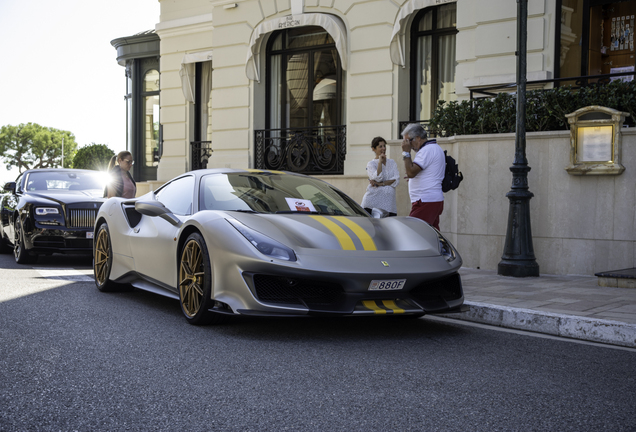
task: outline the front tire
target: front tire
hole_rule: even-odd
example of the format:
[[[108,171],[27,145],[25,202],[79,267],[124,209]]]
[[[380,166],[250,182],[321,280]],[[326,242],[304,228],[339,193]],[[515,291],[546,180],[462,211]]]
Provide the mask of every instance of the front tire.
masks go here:
[[[129,286],[116,283],[110,280],[110,276],[112,268],[113,254],[110,234],[107,223],[103,223],[99,228],[94,243],[94,254],[93,265],[95,281],[97,288],[103,292],[128,291],[131,289]]]
[[[199,233],[192,233],[188,237],[181,251],[179,266],[179,281],[178,286],[181,309],[188,323],[195,325],[217,324],[227,320],[225,316],[208,310],[214,305],[211,296],[211,283],[212,279],[210,257],[204,240]]]
[[[22,225],[19,219],[16,219],[14,226],[15,237],[14,240],[14,248],[13,250],[16,263],[21,264],[27,264],[34,263],[37,259],[37,255],[31,255],[25,246],[25,241],[24,234],[22,229]]]

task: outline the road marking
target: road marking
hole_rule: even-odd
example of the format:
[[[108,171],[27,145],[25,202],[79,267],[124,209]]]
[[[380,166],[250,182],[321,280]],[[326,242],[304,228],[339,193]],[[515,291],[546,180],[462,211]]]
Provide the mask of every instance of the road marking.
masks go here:
[[[94,278],[92,274],[94,272],[91,270],[82,270],[63,268],[39,268],[33,267],[42,277],[49,279],[66,280],[84,282],[93,282]]]

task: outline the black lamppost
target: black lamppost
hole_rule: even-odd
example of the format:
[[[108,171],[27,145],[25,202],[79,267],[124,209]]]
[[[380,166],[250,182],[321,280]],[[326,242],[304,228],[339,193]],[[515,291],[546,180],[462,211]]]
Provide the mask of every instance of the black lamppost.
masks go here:
[[[517,20],[517,101],[515,151],[515,157],[511,171],[513,176],[511,190],[506,195],[510,200],[508,222],[504,252],[498,266],[498,275],[521,277],[539,276],[539,266],[536,261],[533,248],[531,231],[529,202],[533,195],[529,190],[527,177],[530,170],[526,156],[526,81],[527,25],[528,0],[517,0],[518,5]]]

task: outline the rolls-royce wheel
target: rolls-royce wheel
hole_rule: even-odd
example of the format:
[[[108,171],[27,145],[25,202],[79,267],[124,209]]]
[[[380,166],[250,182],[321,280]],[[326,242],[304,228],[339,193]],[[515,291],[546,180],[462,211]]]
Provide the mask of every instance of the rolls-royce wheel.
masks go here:
[[[213,304],[211,297],[211,290],[212,278],[210,258],[205,241],[199,233],[191,233],[187,239],[181,251],[178,274],[179,274],[178,285],[181,309],[188,323],[196,325],[218,324],[226,320],[227,316],[209,311]]]
[[[34,263],[37,259],[37,255],[31,253],[27,250],[25,246],[24,235],[22,228],[22,224],[19,219],[16,219],[14,226],[14,231],[15,235],[14,240],[14,248],[13,250],[16,263],[21,264],[27,264]]]
[[[12,252],[12,248],[10,247],[2,236],[1,232],[0,234],[0,254],[8,254]]]

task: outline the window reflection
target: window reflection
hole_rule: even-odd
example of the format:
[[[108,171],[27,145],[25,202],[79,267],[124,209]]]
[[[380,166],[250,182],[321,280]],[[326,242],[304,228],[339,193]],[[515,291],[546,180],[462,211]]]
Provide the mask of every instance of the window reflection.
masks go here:
[[[159,159],[159,126],[160,122],[159,113],[159,72],[153,68],[145,74],[143,84],[144,91],[143,106],[144,118],[142,151],[143,155],[143,163],[145,167],[157,167]]]
[[[414,23],[412,36],[415,40],[417,45],[414,53],[414,82],[417,96],[415,102],[415,112],[410,116],[414,119],[429,120],[439,100],[451,101],[456,99],[455,91],[456,45],[456,3],[427,8],[418,13]]]
[[[158,150],[159,128],[159,95],[149,96],[144,98],[145,125],[144,132],[144,148],[143,148],[145,163],[146,166],[154,166],[158,165]]]
[[[355,202],[325,182],[309,177],[265,172],[259,173],[238,173],[208,175],[203,177],[200,184],[199,203],[201,210],[249,210],[266,213],[288,213],[313,212],[330,215],[359,216],[369,217],[367,213]],[[293,200],[301,200],[301,206],[296,206]]]
[[[340,125],[340,88],[338,81],[340,74],[339,54],[334,46],[333,38],[321,27],[309,26],[289,30],[276,34],[269,48],[270,68],[269,128],[295,128]]]
[[[152,70],[145,74],[144,81],[144,91],[159,91],[159,72],[156,70]]]

